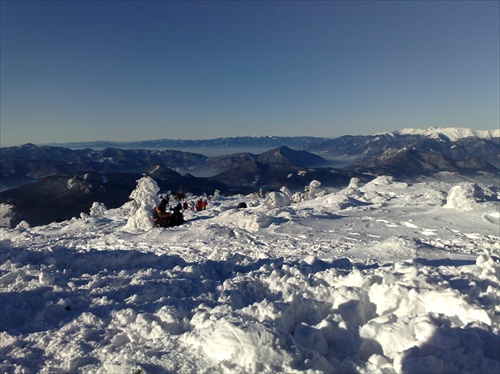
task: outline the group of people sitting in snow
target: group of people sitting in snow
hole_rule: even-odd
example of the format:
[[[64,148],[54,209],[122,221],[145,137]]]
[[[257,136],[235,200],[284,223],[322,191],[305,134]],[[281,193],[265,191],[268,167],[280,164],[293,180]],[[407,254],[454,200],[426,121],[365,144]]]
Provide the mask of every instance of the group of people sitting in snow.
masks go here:
[[[182,210],[187,210],[187,209],[200,211],[202,210],[206,210],[208,204],[206,198],[201,198],[197,200],[195,205],[192,201],[190,205],[186,200],[181,204],[180,202],[173,208],[170,207],[169,202],[169,196],[167,193],[162,199],[160,203],[153,211],[153,220],[156,227],[171,227],[180,225],[185,222]],[[179,194],[175,197],[179,200],[186,195],[179,196]]]
[[[182,212],[181,213],[182,205],[178,204],[170,211],[167,212],[167,205],[169,209],[171,209],[168,203],[167,199],[163,198],[157,207],[153,210],[153,219],[155,226],[160,227],[171,227],[180,225],[185,222]]]

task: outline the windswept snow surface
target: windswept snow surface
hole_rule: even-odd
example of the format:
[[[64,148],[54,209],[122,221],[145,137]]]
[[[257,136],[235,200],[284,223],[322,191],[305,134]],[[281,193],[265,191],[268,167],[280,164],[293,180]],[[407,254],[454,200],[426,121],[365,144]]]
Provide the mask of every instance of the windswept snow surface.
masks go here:
[[[286,204],[284,199],[250,196],[216,197],[204,212],[185,211],[186,224],[171,229],[145,228],[132,217],[158,196],[154,183],[143,183],[133,194],[149,203],[129,203],[111,211],[95,203],[90,213],[69,221],[31,228],[24,224],[15,229],[1,228],[0,302],[0,373],[269,373],[273,372],[346,373],[499,373],[499,289],[500,223],[498,187],[484,185],[433,183],[404,184],[382,176],[363,186],[354,179],[347,189],[330,194],[317,187],[311,200]],[[247,202],[247,209],[235,209],[239,202]]]

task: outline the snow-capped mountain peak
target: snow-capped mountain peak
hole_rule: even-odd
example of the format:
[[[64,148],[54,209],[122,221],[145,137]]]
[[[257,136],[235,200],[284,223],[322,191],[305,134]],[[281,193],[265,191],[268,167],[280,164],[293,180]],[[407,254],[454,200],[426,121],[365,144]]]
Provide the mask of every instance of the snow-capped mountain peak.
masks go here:
[[[400,135],[421,135],[425,136],[434,137],[441,135],[446,136],[449,140],[454,141],[464,138],[469,137],[476,137],[486,139],[490,139],[496,137],[500,137],[500,129],[492,130],[476,130],[465,128],[460,128],[450,127],[446,128],[436,127],[430,127],[425,129],[406,128],[398,131],[394,131],[393,134]]]

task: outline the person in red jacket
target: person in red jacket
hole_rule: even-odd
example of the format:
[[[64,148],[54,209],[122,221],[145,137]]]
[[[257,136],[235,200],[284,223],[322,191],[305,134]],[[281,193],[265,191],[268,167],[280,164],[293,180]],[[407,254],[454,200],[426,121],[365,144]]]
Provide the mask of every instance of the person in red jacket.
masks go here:
[[[196,207],[197,211],[206,210],[207,205],[207,201],[205,199],[201,199],[201,197],[196,203]]]
[[[167,203],[167,199],[162,199],[162,200],[158,206],[154,209],[153,214],[153,220],[156,227],[167,227],[169,226],[170,218],[170,214],[166,212]]]

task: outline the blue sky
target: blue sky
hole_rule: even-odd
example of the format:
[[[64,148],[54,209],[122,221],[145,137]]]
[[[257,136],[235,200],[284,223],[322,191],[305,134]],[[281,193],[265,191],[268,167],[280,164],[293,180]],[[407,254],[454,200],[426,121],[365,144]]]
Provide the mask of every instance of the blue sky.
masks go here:
[[[352,1],[201,2],[37,1],[1,1],[1,146],[36,143],[104,140],[127,141],[165,138],[182,139],[205,139],[230,136],[260,135],[337,137],[343,135],[371,134],[405,128],[456,127],[489,130],[499,127],[499,18],[499,1],[434,1],[402,2]]]

